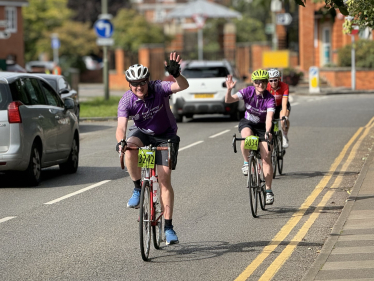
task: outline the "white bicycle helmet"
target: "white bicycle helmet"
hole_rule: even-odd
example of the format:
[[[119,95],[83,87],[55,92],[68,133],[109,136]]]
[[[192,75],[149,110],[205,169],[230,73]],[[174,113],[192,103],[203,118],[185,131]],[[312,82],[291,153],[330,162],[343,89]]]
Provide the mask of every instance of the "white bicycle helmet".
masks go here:
[[[125,73],[126,77],[126,80],[130,82],[144,79],[148,78],[150,75],[150,74],[147,67],[142,66],[144,65],[139,64],[135,64],[131,66],[130,66],[128,70],[127,69]]]
[[[280,72],[276,69],[270,69],[269,71],[268,69],[269,77],[270,78],[276,78],[281,76]]]

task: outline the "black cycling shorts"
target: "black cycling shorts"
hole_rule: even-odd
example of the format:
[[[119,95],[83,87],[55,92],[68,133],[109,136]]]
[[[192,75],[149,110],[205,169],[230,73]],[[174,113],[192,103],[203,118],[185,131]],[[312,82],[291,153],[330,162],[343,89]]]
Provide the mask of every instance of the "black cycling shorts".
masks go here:
[[[244,128],[250,128],[255,135],[259,137],[259,141],[262,142],[266,142],[265,138],[266,128],[266,124],[264,123],[254,123],[244,118],[240,120],[238,128],[240,133]],[[273,135],[272,129],[271,132]]]
[[[282,105],[278,106],[276,106],[274,115],[274,119],[279,119],[280,117],[280,113],[282,109]],[[289,102],[287,102],[287,109],[290,113],[291,111],[291,106]]]
[[[168,140],[171,140],[171,148],[170,155],[172,163],[172,170],[175,170],[177,163],[177,159],[179,147],[180,138],[176,135],[168,135],[164,134],[158,135],[148,135],[144,133],[140,130],[134,125],[129,128],[129,132],[127,136],[127,140],[133,136],[139,138],[145,147],[146,146],[152,144],[152,146],[156,146],[167,147],[168,145]],[[161,151],[156,151],[156,157],[155,161],[156,165],[169,166],[168,161],[168,152],[166,149]]]

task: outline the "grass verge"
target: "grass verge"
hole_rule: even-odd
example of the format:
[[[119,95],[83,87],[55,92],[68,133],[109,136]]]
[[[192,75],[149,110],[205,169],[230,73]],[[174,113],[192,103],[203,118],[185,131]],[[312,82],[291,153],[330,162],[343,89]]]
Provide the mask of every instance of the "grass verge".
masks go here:
[[[92,117],[116,117],[117,115],[118,104],[121,97],[119,96],[112,96],[107,100],[106,101],[104,97],[99,97],[92,100],[86,101],[80,103],[80,117],[85,117],[83,118]]]

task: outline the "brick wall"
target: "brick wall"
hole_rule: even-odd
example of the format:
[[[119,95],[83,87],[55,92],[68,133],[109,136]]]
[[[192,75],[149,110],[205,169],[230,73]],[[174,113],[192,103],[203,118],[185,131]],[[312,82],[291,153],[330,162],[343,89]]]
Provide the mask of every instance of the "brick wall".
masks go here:
[[[299,39],[300,61],[300,68],[304,70],[308,70],[311,65],[312,67],[315,63],[313,57],[315,56],[314,51],[314,13],[315,5],[310,2],[305,7],[299,6],[299,19],[300,17],[299,26]]]
[[[17,33],[11,33],[11,36],[7,39],[0,39],[0,58],[5,59],[9,55],[14,55],[17,63],[23,67],[25,66],[24,53],[23,27],[22,8],[17,6]],[[5,20],[5,7],[0,6],[0,20]]]
[[[333,69],[325,68],[320,69],[320,77],[326,81],[330,86],[335,87],[344,87],[351,88],[351,68],[331,68]],[[374,90],[374,79],[369,79],[369,77],[374,77],[374,70],[356,69],[356,90]]]

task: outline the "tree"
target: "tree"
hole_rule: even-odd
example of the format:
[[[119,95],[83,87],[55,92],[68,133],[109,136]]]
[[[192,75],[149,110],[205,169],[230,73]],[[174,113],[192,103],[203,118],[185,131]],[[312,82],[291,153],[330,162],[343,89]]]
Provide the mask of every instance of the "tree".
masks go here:
[[[350,33],[352,29],[352,24],[358,25],[361,28],[369,27],[374,29],[374,0],[324,0],[327,8],[332,9],[338,9],[344,15],[353,17],[353,20],[346,19],[344,26],[344,33]],[[295,0],[296,3],[300,5],[305,6],[307,0]],[[316,2],[316,0],[312,1]]]
[[[147,22],[145,18],[134,10],[128,9],[121,9],[117,14],[117,16],[113,19],[114,31],[113,37],[115,41],[116,46],[124,49],[124,50],[136,52],[142,44],[153,43],[166,43],[170,42],[171,38],[165,35],[162,28],[154,24]]]
[[[64,21],[68,20],[72,13],[66,6],[67,0],[29,0],[29,5],[23,8],[22,10],[24,22],[24,31],[25,53],[25,57],[26,61],[34,60],[38,58],[39,53],[38,46],[38,42],[47,32],[51,32],[53,29],[62,25]]]
[[[98,15],[102,13],[101,8],[101,0],[68,0],[67,7],[75,11],[76,13],[72,19],[76,21],[83,22],[89,22],[93,27],[94,22],[98,19]],[[120,9],[125,8],[130,8],[130,0],[108,0],[108,13],[115,16]]]

